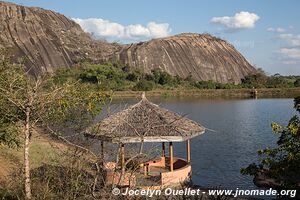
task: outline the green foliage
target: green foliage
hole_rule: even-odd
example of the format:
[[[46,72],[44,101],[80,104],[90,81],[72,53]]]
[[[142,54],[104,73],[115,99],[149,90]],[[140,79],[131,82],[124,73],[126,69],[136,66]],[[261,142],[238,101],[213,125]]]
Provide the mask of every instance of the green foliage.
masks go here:
[[[246,168],[240,171],[244,174],[255,175],[262,170],[266,171],[266,176],[276,179],[279,183],[282,182],[282,187],[290,189],[300,189],[300,150],[300,120],[297,114],[290,119],[288,126],[284,127],[276,123],[272,123],[272,129],[274,133],[279,135],[279,138],[277,142],[278,147],[272,148],[268,148],[258,151],[258,154],[262,157],[261,161],[258,165],[254,163],[250,165]],[[294,106],[299,113],[300,109],[300,97],[295,98],[295,102]]]
[[[79,76],[80,79],[84,82],[96,83],[97,84],[104,90],[120,90],[124,84],[125,78],[126,77],[122,70],[118,68],[111,64],[99,65],[89,64],[85,64],[82,71]]]
[[[19,147],[21,143],[21,138],[20,138],[18,133],[20,133],[20,127],[16,126],[16,124],[5,123],[1,123],[0,126],[0,146],[3,145],[5,145],[12,148],[17,147]]]
[[[109,97],[105,93],[92,89],[93,86],[79,82],[73,76],[79,72],[68,70],[60,70],[57,76],[52,76],[47,74],[43,74],[39,77],[34,78],[27,74],[22,65],[11,64],[8,60],[1,60],[0,65],[0,145],[6,145],[13,147],[20,145],[20,135],[24,130],[26,116],[25,113],[28,107],[30,110],[30,130],[39,127],[47,128],[51,127],[53,131],[62,131],[68,127],[77,128],[82,128],[91,121],[94,116],[101,111],[102,106]]]
[[[288,81],[290,80],[285,77],[279,76],[278,77],[276,76],[272,76],[268,77],[266,84],[266,87],[271,88],[284,88],[293,87],[294,85],[292,81]]]
[[[106,64],[91,64],[85,63],[80,68],[72,69],[59,69],[53,79],[55,83],[59,83],[62,84],[69,80],[75,81],[75,80],[90,84],[97,85],[98,89],[103,91],[112,90],[118,91],[119,90],[140,90],[145,87],[147,90],[152,89],[156,87],[176,87],[180,84],[183,83],[183,79],[178,76],[172,76],[167,73],[157,69],[152,70],[151,73],[146,74],[137,69],[133,70],[129,70],[128,66],[122,66],[115,64],[108,63]]]
[[[178,76],[172,76],[166,72],[162,71],[159,69],[153,69],[150,74],[146,74],[145,78],[146,80],[154,82],[156,84],[163,86],[176,86],[180,84],[183,80],[183,79]]]
[[[24,112],[17,106],[14,104],[23,104],[26,100],[24,93],[25,92],[22,88],[23,85],[27,84],[27,80],[23,77],[22,73],[24,73],[22,69],[19,65],[11,65],[8,60],[1,60],[0,63],[0,145],[6,145],[10,147],[19,147],[20,143],[20,138],[18,133],[20,132],[21,128],[20,120],[24,120],[25,118]],[[7,98],[9,93],[13,94],[14,97],[11,98]],[[13,100],[15,96],[18,97],[18,101]],[[10,78],[14,76],[14,79]]]
[[[294,83],[294,87],[300,87],[300,78],[297,78],[295,82]]]
[[[131,72],[129,71],[128,73],[127,71],[126,80],[134,82],[136,82],[143,78],[143,74],[138,70],[135,70]]]
[[[154,87],[154,83],[150,81],[144,80],[142,80],[138,82],[137,83],[133,88],[133,90],[138,91],[149,91],[153,89]]]
[[[104,93],[100,92],[92,88],[88,85],[77,82],[73,83],[66,83],[61,86],[60,87],[61,92],[41,100],[43,102],[50,98],[51,103],[46,107],[42,102],[42,107],[36,107],[40,111],[44,110],[40,115],[43,120],[42,126],[50,124],[53,129],[57,132],[64,132],[68,128],[75,132],[82,130],[85,127],[92,121],[94,116],[101,112],[102,107],[110,97]],[[56,86],[54,85],[51,90],[55,90]]]
[[[189,74],[185,79],[178,76],[173,76],[163,71],[158,68],[154,69],[149,73],[145,73],[141,70],[136,69],[132,69],[127,65],[123,65],[114,63],[96,64],[83,63],[82,66],[72,69],[59,69],[55,78],[56,83],[63,83],[71,80],[73,81],[78,80],[85,83],[96,85],[98,90],[108,91],[111,90],[117,91],[130,90],[141,90],[146,85],[148,85],[147,89],[151,88],[154,89],[171,89],[180,87],[190,89],[196,88],[199,89],[226,89],[255,88],[287,88],[300,86],[300,78],[295,76],[281,76],[279,73],[272,76],[268,76],[259,68],[257,73],[247,76],[243,79],[241,84],[228,83],[224,84],[211,81],[198,81],[194,80],[192,74]],[[148,83],[152,81],[152,84]]]
[[[193,80],[192,74],[190,72],[189,74],[184,80],[188,82],[192,82]]]
[[[258,88],[263,88],[266,84],[268,78],[265,74],[261,73],[255,73],[257,74],[253,74],[245,77],[242,81],[242,85],[247,88],[253,88],[251,87]]]
[[[162,72],[161,71],[160,76],[158,80],[158,84],[162,85],[166,85],[167,84],[172,85],[173,83],[173,77],[167,73],[166,72]]]
[[[83,196],[89,194],[91,195],[91,191],[93,184],[93,176],[87,172],[83,170],[79,170],[73,167],[66,167],[58,166],[44,165],[32,171],[32,176],[34,180],[33,185],[34,190],[37,197],[41,194],[48,196],[48,198],[54,197],[57,199],[75,199]],[[47,185],[47,190],[40,185]]]
[[[253,74],[246,77],[242,80],[242,82],[241,86],[244,88],[283,88],[296,87],[294,83],[295,82],[294,77],[282,76],[280,74],[276,74],[272,76],[266,76],[265,74],[261,73],[256,73],[258,74]]]
[[[55,84],[63,84],[67,82],[73,82],[79,79],[80,71],[82,71],[78,68],[60,68],[56,70],[55,74],[56,75],[52,77]]]
[[[13,194],[11,194],[13,193],[5,189],[0,188],[0,199],[3,200],[17,200],[18,198]]]
[[[295,98],[294,101],[294,107],[299,113],[300,111],[300,96],[299,96]]]
[[[65,151],[58,151],[55,160],[54,164],[40,164],[38,167],[31,170],[31,178],[33,199],[93,199],[93,193],[92,195],[93,186],[96,174],[98,174],[97,191],[103,190],[101,194],[104,196],[104,192],[111,193],[111,190],[105,191],[105,187],[102,180],[103,174],[97,172],[93,165],[90,164],[91,160],[90,156],[78,150],[71,148]],[[24,194],[23,189],[24,185],[22,180],[23,170],[20,168],[19,170],[15,170],[14,172],[7,181],[6,190],[1,193],[0,189],[0,196],[10,197],[12,199],[24,199]]]
[[[217,85],[218,84],[211,81],[195,81],[193,84],[193,86],[199,89],[216,89]]]
[[[212,81],[191,81],[191,85],[196,88],[199,89],[230,89],[241,88],[241,86],[240,85],[236,85],[229,83],[226,84],[216,83]]]

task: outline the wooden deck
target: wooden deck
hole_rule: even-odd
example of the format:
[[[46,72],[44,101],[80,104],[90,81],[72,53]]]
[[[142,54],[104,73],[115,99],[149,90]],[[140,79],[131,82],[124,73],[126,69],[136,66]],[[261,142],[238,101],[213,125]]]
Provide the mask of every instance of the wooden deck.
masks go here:
[[[120,184],[124,186],[127,185],[135,186],[143,188],[154,188],[158,189],[162,187],[165,187],[173,185],[178,185],[185,181],[189,181],[191,176],[191,165],[185,160],[181,158],[174,158],[173,168],[174,167],[173,171],[170,170],[169,158],[163,157],[158,159],[152,160],[139,165],[140,167],[135,171],[126,170],[125,174],[122,174],[120,169],[116,171],[113,170],[114,168],[109,169],[107,172],[106,180],[108,184],[113,184],[113,180],[118,180],[122,176],[124,177]]]
[[[161,185],[161,173],[170,171],[168,167],[150,166],[149,165],[149,169],[148,176],[145,176],[144,173],[143,169],[140,169],[140,170],[136,177],[137,179],[137,186],[157,186]]]

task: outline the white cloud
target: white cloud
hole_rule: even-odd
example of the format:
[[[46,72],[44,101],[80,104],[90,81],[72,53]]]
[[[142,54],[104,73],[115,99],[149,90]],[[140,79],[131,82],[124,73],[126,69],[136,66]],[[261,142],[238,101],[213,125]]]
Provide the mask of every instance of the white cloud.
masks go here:
[[[254,28],[255,26],[255,24],[260,18],[257,14],[243,11],[242,11],[238,13],[237,13],[233,16],[214,17],[211,20],[212,23],[220,24],[224,25],[227,29],[235,30],[244,29]]]
[[[288,65],[292,65],[297,64],[297,61],[293,60],[284,60],[284,59],[280,62],[283,64]]]
[[[300,33],[299,35],[289,34],[280,34],[279,37],[281,39],[288,43],[289,45],[294,46],[300,46]]]
[[[148,28],[150,32],[150,36],[155,38],[168,36],[171,30],[169,27],[169,24],[165,23],[158,24],[154,22],[150,22],[149,24],[148,22],[147,28]]]
[[[285,57],[287,58],[299,60],[298,59],[300,60],[300,49],[294,48],[281,48],[279,52],[280,53]]]
[[[280,54],[279,55],[277,58],[280,60],[282,64],[291,65],[300,64],[300,34],[296,35],[294,34],[286,33],[284,34],[279,34],[278,38],[285,42],[285,45],[286,47],[281,48],[276,52]]]
[[[278,52],[280,55],[278,57],[282,64],[289,65],[293,65],[298,64],[296,65],[300,64],[300,49],[296,48],[281,48]]]
[[[282,33],[286,31],[284,28],[278,27],[276,28],[271,27],[267,28],[267,31],[271,32],[275,32]]]
[[[146,27],[140,24],[124,25],[99,18],[92,18],[84,19],[74,18],[73,20],[79,24],[85,32],[92,33],[95,37],[100,38],[104,38],[110,40],[118,39],[125,40],[135,40],[135,41],[153,38],[165,37],[169,35],[171,31],[171,29],[168,23],[163,23],[149,22]]]

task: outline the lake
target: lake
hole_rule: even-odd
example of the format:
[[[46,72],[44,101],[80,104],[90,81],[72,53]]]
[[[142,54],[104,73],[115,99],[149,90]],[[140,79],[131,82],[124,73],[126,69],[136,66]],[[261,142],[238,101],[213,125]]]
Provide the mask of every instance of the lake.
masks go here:
[[[293,99],[239,99],[215,100],[188,98],[149,98],[149,100],[165,108],[183,115],[187,115],[187,117],[199,123],[210,130],[204,134],[191,140],[191,159],[193,172],[192,177],[193,183],[205,187],[220,187],[228,189],[251,189],[256,188],[252,181],[252,177],[246,176],[240,174],[240,169],[247,166],[252,163],[258,161],[257,150],[267,147],[271,147],[276,145],[277,137],[271,130],[271,122],[277,122],[285,126],[288,121],[296,112],[293,108]],[[137,102],[138,100],[129,99],[125,100],[118,100],[113,103],[110,110],[116,111],[124,108],[125,105],[129,105]],[[186,143],[174,143],[174,155],[186,158]]]

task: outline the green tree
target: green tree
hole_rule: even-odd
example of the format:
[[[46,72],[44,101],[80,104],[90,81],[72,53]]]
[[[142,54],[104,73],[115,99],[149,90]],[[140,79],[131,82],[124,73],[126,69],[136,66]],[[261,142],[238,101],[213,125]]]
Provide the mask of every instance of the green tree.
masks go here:
[[[154,83],[152,81],[142,80],[138,82],[137,83],[133,88],[133,90],[138,91],[149,91],[153,89],[154,87]]]
[[[264,172],[266,176],[275,179],[279,183],[281,183],[282,188],[293,189],[300,189],[300,125],[300,121],[298,115],[294,115],[290,120],[287,126],[284,127],[276,123],[272,123],[272,129],[275,133],[279,135],[276,148],[268,148],[258,151],[258,153],[262,158],[261,163],[258,164],[254,163],[250,165],[246,168],[241,170],[242,174],[246,174],[256,176],[260,172]],[[294,101],[294,106],[297,111],[300,112],[300,97],[296,97]]]
[[[257,73],[255,74],[249,75],[245,77],[242,81],[242,83],[243,87],[250,88],[254,87],[257,88],[265,87],[266,84],[268,80],[268,78],[265,74],[261,73]]]
[[[193,86],[199,89],[216,89],[217,85],[217,84],[211,81],[195,81],[194,83],[193,81]]]
[[[86,85],[81,84],[77,82],[66,82],[62,84],[56,84],[52,77],[47,74],[43,74],[37,77],[30,76],[24,69],[23,65],[12,64],[5,60],[1,60],[0,67],[0,100],[1,104],[0,113],[0,143],[10,145],[14,144],[18,145],[20,137],[23,136],[24,156],[24,181],[26,198],[31,200],[31,190],[30,167],[29,159],[30,155],[29,147],[32,132],[43,130],[59,135],[61,131],[69,127],[78,127],[81,125],[87,124],[92,120],[93,116],[101,111],[101,104],[104,100],[106,96],[101,93],[90,92]]]
[[[297,78],[295,82],[294,83],[295,88],[296,87],[300,87],[300,78]]]
[[[126,78],[125,74],[122,70],[122,69],[118,68],[112,64],[104,64],[100,65],[90,64],[85,64],[79,76],[83,83],[84,82],[99,84],[97,85],[103,90],[111,90],[109,89],[116,90],[120,90],[124,84],[124,82]]]
[[[139,81],[142,77],[143,75],[139,70],[135,70],[131,72],[128,72],[127,76],[126,74],[126,79],[133,82]]]

